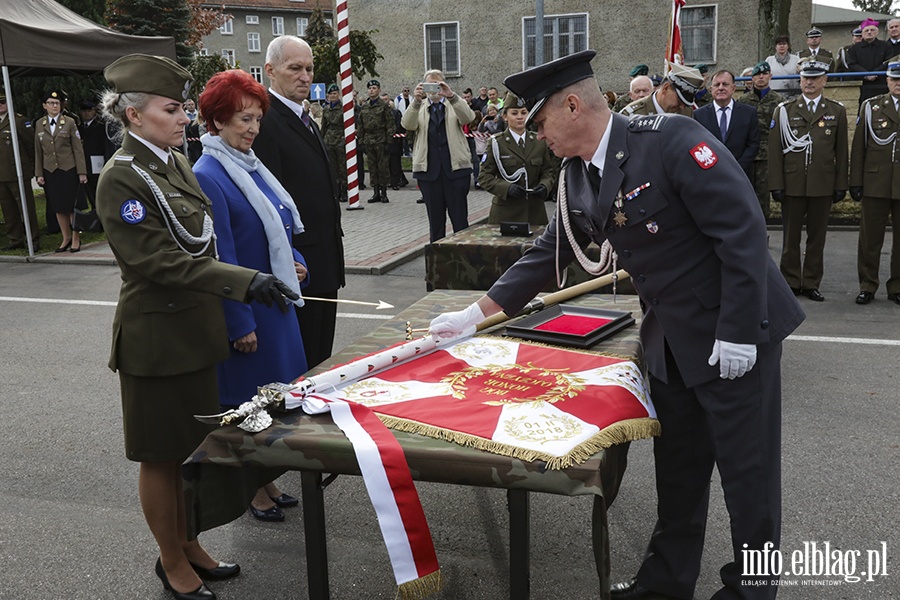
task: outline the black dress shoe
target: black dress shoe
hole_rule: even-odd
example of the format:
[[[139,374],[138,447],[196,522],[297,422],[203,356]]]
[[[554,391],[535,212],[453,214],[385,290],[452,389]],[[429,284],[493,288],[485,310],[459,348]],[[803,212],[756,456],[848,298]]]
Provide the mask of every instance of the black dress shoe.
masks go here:
[[[285,520],[284,514],[278,506],[273,506],[272,508],[265,510],[258,509],[250,505],[249,510],[254,517],[259,520],[269,522],[281,522]]]
[[[874,298],[874,292],[863,291],[858,294],[855,300],[856,304],[864,305],[865,304],[869,304]]]
[[[612,584],[610,590],[610,595],[613,600],[678,600],[674,597],[645,589],[637,583],[636,578],[627,582],[623,582]]]
[[[190,562],[192,568],[202,579],[209,580],[225,580],[236,576],[240,573],[241,569],[238,564],[226,563],[219,561],[217,567],[211,569],[207,569]]]
[[[820,294],[817,289],[805,289],[801,291],[801,295],[802,295],[809,299],[817,302],[821,302],[825,300],[824,296]]]
[[[887,299],[899,305],[900,305],[900,294],[888,294]]]
[[[161,564],[161,559],[158,558],[155,569],[157,575],[162,582],[165,589],[170,591],[176,600],[216,600],[216,596],[204,583],[199,588],[192,592],[184,593],[179,592],[173,589],[168,581],[166,573]]]
[[[285,508],[294,507],[299,504],[299,500],[295,497],[294,497],[284,493],[276,497],[269,497],[278,507]]]
[[[425,197],[421,197],[415,201],[417,202],[415,203],[419,204],[423,204],[425,203],[424,198]]]

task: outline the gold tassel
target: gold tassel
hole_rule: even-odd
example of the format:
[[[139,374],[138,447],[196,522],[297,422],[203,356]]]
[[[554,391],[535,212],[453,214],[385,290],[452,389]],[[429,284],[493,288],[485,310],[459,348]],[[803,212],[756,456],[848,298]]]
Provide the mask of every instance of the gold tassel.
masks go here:
[[[402,584],[398,586],[396,598],[403,600],[420,600],[440,591],[443,586],[443,579],[440,569],[424,576]]]
[[[599,451],[612,445],[660,435],[660,426],[657,420],[646,417],[619,421],[605,428],[563,456],[557,456],[438,427],[411,420],[376,413],[379,418],[388,428],[453,442],[465,446],[530,462],[540,460],[547,463],[547,468],[551,470],[560,470],[585,461]]]

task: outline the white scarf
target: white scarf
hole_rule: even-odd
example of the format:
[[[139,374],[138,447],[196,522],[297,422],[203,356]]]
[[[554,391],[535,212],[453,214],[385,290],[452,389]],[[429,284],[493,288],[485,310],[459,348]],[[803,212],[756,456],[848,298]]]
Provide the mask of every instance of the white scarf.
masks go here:
[[[247,153],[241,152],[225,143],[220,137],[206,133],[200,139],[204,152],[220,162],[233,182],[243,194],[262,222],[268,242],[267,245],[273,274],[300,296],[300,289],[294,265],[294,260],[290,242],[286,239],[282,220],[273,204],[252,179],[250,173],[257,172],[276,195],[280,203],[291,212],[294,234],[302,233],[304,228],[295,204],[290,195],[250,149]],[[304,306],[303,295],[293,303],[299,306]]]

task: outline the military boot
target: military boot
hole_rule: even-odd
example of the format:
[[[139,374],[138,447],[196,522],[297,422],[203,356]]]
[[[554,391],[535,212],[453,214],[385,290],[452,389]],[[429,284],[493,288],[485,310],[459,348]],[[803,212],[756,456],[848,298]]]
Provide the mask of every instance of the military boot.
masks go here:
[[[381,189],[381,202],[384,203],[389,203],[389,200],[387,196],[387,187],[385,186],[381,186],[380,191]]]
[[[368,203],[381,203],[381,192],[380,194],[381,187],[372,185],[372,187],[374,192],[373,196],[366,202]]]

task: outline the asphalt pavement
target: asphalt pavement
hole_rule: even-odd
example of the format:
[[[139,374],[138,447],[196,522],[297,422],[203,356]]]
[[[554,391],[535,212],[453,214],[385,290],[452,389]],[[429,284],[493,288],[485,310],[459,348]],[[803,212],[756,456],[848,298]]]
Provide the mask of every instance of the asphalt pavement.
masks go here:
[[[106,367],[119,275],[107,246],[97,244],[76,255],[40,255],[34,262],[0,261],[0,419],[5,431],[0,443],[0,600],[171,599],[152,572],[157,550],[142,517],[137,494],[137,465],[124,459],[117,377]],[[826,243],[825,303],[801,300],[809,318],[784,344],[783,461],[785,569],[794,553],[829,547],[832,566],[862,576],[785,576],[782,600],[900,600],[900,496],[897,465],[900,458],[897,422],[900,356],[900,306],[887,301],[882,288],[869,306],[856,306],[855,230],[832,230]],[[386,315],[363,308],[339,310],[336,348],[347,345],[405,307],[426,296],[421,248],[427,240],[427,221],[414,189],[390,192],[391,202],[344,214],[346,254],[351,273],[340,297],[356,300],[384,299],[397,307]],[[508,597],[508,522],[503,491],[420,483],[419,489],[447,584],[436,599],[497,600]],[[221,600],[307,599],[301,509],[289,509],[284,524],[262,524],[248,515],[201,536],[205,546],[218,558],[240,562],[244,570],[238,579],[210,584]],[[340,477],[325,491],[332,598],[336,600],[393,599],[395,590],[384,544],[360,477]],[[590,546],[590,499],[532,494],[532,599],[590,599],[599,597]],[[613,580],[630,578],[637,569],[656,516],[651,442],[632,443],[628,470],[610,516]],[[709,599],[717,589],[718,570],[729,557],[728,519],[717,480],[713,479],[706,548],[696,598]],[[469,197],[472,222],[487,211],[488,194],[473,191]],[[299,495],[299,476],[290,472],[279,480],[284,490]],[[867,558],[883,549],[887,561],[873,577]],[[772,229],[769,249],[777,255],[781,235]],[[886,275],[887,253],[882,256],[882,275]]]

